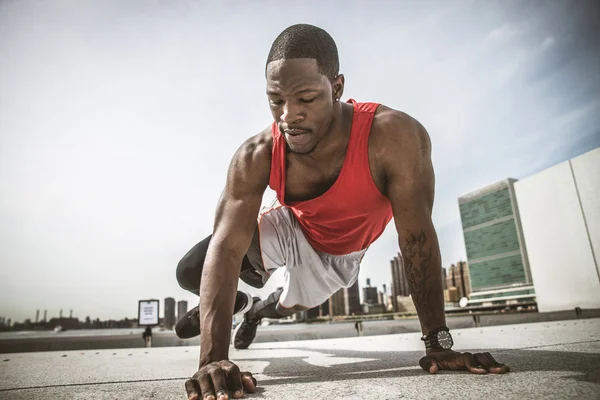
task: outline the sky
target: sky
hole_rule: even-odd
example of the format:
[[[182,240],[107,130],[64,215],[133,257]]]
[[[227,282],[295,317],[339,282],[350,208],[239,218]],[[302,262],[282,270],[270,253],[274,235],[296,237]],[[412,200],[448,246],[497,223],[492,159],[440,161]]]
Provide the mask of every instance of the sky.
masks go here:
[[[420,121],[431,135],[436,187],[433,221],[439,237],[443,268],[466,258],[457,197],[507,177],[519,179],[600,146],[600,7],[598,1],[372,1],[327,2],[127,1],[42,2],[6,0],[0,2],[0,315],[18,321],[35,317],[36,310],[48,309],[48,318],[70,314],[81,319],[137,317],[137,303],[140,299],[173,297],[195,306],[199,298],[179,288],[174,274],[178,261],[197,242],[211,233],[215,210],[232,154],[246,138],[259,132],[272,122],[265,93],[264,64],[273,39],[288,25],[307,22],[327,30],[336,41],[346,85],[343,100],[374,101],[405,112]],[[391,222],[381,238],[369,248],[361,266],[360,286],[370,277],[372,286],[391,285],[390,260],[398,253],[397,234]],[[262,290],[239,286],[264,297],[283,283],[283,275],[277,272]],[[263,202],[269,202],[275,194],[268,189]]]

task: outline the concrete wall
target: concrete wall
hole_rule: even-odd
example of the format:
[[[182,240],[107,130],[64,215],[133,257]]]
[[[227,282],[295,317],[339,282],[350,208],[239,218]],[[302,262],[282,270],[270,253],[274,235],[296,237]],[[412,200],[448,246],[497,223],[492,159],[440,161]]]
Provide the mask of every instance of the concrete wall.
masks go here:
[[[600,280],[593,249],[600,249],[598,243],[600,212],[598,203],[600,195],[597,171],[600,171],[600,167],[592,168],[600,163],[600,151],[593,151],[577,158],[557,165],[515,183],[515,190],[521,218],[538,305],[540,312],[567,310],[578,306],[582,308],[600,308]],[[594,239],[588,233],[588,227],[592,228]]]
[[[595,256],[596,266],[598,269],[598,261],[600,261],[600,148],[596,149],[571,160],[571,164],[574,174],[584,215],[588,230],[589,236]]]

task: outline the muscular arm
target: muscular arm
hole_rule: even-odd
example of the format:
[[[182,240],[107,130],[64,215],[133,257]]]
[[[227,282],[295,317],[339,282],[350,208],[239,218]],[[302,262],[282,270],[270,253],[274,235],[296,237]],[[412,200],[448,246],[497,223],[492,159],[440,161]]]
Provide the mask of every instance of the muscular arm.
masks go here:
[[[384,119],[382,126],[384,131],[383,155],[387,194],[392,204],[393,214],[404,264],[405,274],[424,334],[438,327],[445,326],[445,319],[440,251],[436,232],[432,220],[432,210],[434,198],[434,174],[431,158],[431,144],[426,130],[418,122],[404,114],[390,111]]]
[[[203,268],[200,290],[200,312],[201,338],[200,367],[215,361],[227,360],[235,296],[243,257],[248,249],[256,227],[256,223],[264,192],[268,184],[270,169],[270,150],[267,132],[263,132],[245,142],[237,151],[230,164],[225,188],[218,203],[213,233]]]

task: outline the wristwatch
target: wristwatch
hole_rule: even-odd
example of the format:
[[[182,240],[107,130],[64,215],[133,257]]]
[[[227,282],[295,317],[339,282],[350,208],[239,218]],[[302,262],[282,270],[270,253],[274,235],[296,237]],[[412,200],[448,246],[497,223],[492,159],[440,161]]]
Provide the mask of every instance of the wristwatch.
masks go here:
[[[441,327],[431,331],[426,335],[425,335],[420,339],[425,342],[426,350],[433,349],[443,349],[447,350],[452,348],[453,344],[453,340],[448,327]]]

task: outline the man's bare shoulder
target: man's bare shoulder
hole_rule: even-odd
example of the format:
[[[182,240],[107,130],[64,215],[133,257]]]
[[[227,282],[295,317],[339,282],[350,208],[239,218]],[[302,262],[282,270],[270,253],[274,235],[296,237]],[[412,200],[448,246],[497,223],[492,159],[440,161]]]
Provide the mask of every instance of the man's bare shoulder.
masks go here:
[[[380,105],[374,117],[371,133],[372,138],[369,140],[377,149],[381,149],[381,155],[388,154],[397,157],[400,155],[410,156],[416,152],[419,154],[427,154],[431,146],[430,138],[426,130],[421,123],[411,116],[404,112],[396,110],[384,105]]]
[[[228,185],[235,187],[241,187],[260,189],[267,185],[269,181],[273,141],[271,133],[271,128],[270,126],[259,133],[245,140],[239,147],[232,158],[229,170],[228,179]]]
[[[266,161],[270,164],[271,155],[273,144],[273,140],[271,132],[271,125],[259,133],[245,140],[239,147],[234,156],[234,161],[237,160],[242,162],[251,164],[258,167]]]
[[[394,193],[410,193],[409,187],[417,182],[424,184],[433,181],[433,173],[431,161],[431,144],[429,136],[425,128],[414,118],[406,113],[381,105],[376,112],[373,122],[369,142],[369,154],[374,156],[375,166],[381,175],[385,177],[386,185],[407,186],[400,191],[387,188],[385,192]]]

